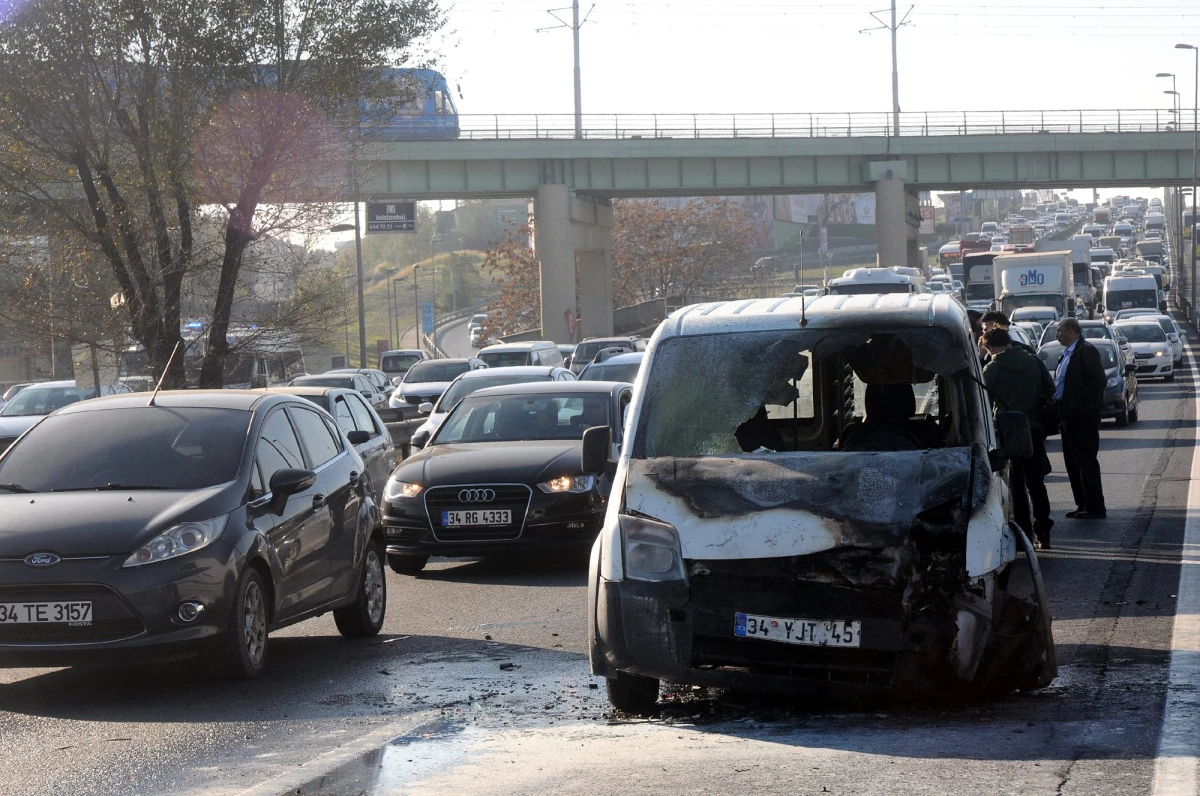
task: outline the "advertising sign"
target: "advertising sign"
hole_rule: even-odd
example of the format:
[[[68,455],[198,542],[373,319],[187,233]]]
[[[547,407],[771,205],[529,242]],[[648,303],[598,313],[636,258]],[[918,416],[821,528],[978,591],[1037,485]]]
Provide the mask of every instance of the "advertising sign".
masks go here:
[[[416,206],[416,201],[392,201],[388,202],[366,202],[367,225],[365,230],[368,234],[379,233],[415,232]]]
[[[931,205],[920,206],[920,216],[921,220],[919,230],[919,234],[924,235],[931,235],[935,233],[934,207]]]
[[[430,335],[434,333],[434,306],[432,302],[421,302],[421,323],[423,334]]]

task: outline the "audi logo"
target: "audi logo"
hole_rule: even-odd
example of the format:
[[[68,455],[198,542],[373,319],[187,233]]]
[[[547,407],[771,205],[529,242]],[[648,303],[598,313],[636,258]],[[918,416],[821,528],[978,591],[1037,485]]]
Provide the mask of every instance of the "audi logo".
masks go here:
[[[468,503],[489,502],[493,501],[497,495],[493,489],[463,489],[458,494],[458,498],[460,502]]]

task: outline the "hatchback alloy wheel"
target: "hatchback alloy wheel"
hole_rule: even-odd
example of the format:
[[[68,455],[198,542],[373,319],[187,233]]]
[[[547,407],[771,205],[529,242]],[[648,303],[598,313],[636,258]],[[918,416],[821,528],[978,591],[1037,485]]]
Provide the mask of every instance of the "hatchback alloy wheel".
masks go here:
[[[358,578],[354,602],[334,610],[335,624],[342,635],[349,638],[359,638],[373,636],[381,631],[385,618],[387,599],[386,584],[383,566],[384,549],[381,538],[375,535],[368,544]]]
[[[243,627],[245,652],[250,661],[256,666],[261,664],[265,651],[267,634],[265,605],[261,588],[257,582],[252,582],[248,584],[243,603]]]

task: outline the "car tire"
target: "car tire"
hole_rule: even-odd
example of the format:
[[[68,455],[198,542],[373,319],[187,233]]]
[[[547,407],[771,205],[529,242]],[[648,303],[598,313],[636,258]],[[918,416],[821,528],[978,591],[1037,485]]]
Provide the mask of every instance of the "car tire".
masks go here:
[[[1129,425],[1130,421],[1130,415],[1127,404],[1121,408],[1120,413],[1115,417],[1117,427],[1125,427]]]
[[[268,656],[269,623],[266,591],[261,574],[253,567],[247,567],[239,579],[235,589],[231,612],[225,637],[211,659],[212,668],[219,674],[230,679],[251,679],[265,672]]]
[[[1172,373],[1164,377],[1164,381],[1167,382],[1174,382],[1175,378],[1175,375],[1172,371]]]
[[[414,576],[420,573],[427,564],[429,556],[407,556],[389,555],[387,558],[389,567],[397,574]]]
[[[652,713],[656,710],[660,683],[658,679],[618,671],[616,677],[606,678],[606,691],[609,702],[617,709],[629,713],[643,715]]]
[[[333,611],[335,623],[340,634],[348,638],[363,638],[377,635],[383,626],[386,613],[387,601],[386,579],[383,567],[385,553],[382,545],[377,538],[372,538],[368,544],[357,580],[355,602]]]

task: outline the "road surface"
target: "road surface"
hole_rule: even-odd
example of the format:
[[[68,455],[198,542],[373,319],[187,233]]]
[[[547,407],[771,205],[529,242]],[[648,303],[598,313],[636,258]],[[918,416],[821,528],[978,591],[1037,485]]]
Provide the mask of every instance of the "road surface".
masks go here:
[[[667,695],[661,715],[646,720],[616,715],[607,707],[601,682],[588,674],[585,654],[585,565],[579,558],[514,561],[436,561],[417,579],[388,573],[389,611],[383,635],[353,642],[338,638],[331,616],[294,626],[273,636],[271,670],[257,681],[216,682],[183,666],[139,669],[0,669],[0,792],[10,796],[41,794],[218,794],[596,793],[1124,794],[1151,793],[1166,693],[1196,426],[1195,386],[1189,369],[1172,384],[1142,384],[1140,421],[1122,430],[1105,421],[1101,457],[1110,514],[1106,521],[1085,523],[1060,518],[1072,505],[1057,441],[1052,441],[1050,492],[1056,516],[1055,549],[1041,556],[1052,604],[1061,675],[1050,687],[985,705],[935,710],[791,703],[688,691]],[[1176,715],[1195,738],[1200,718],[1186,709]]]

